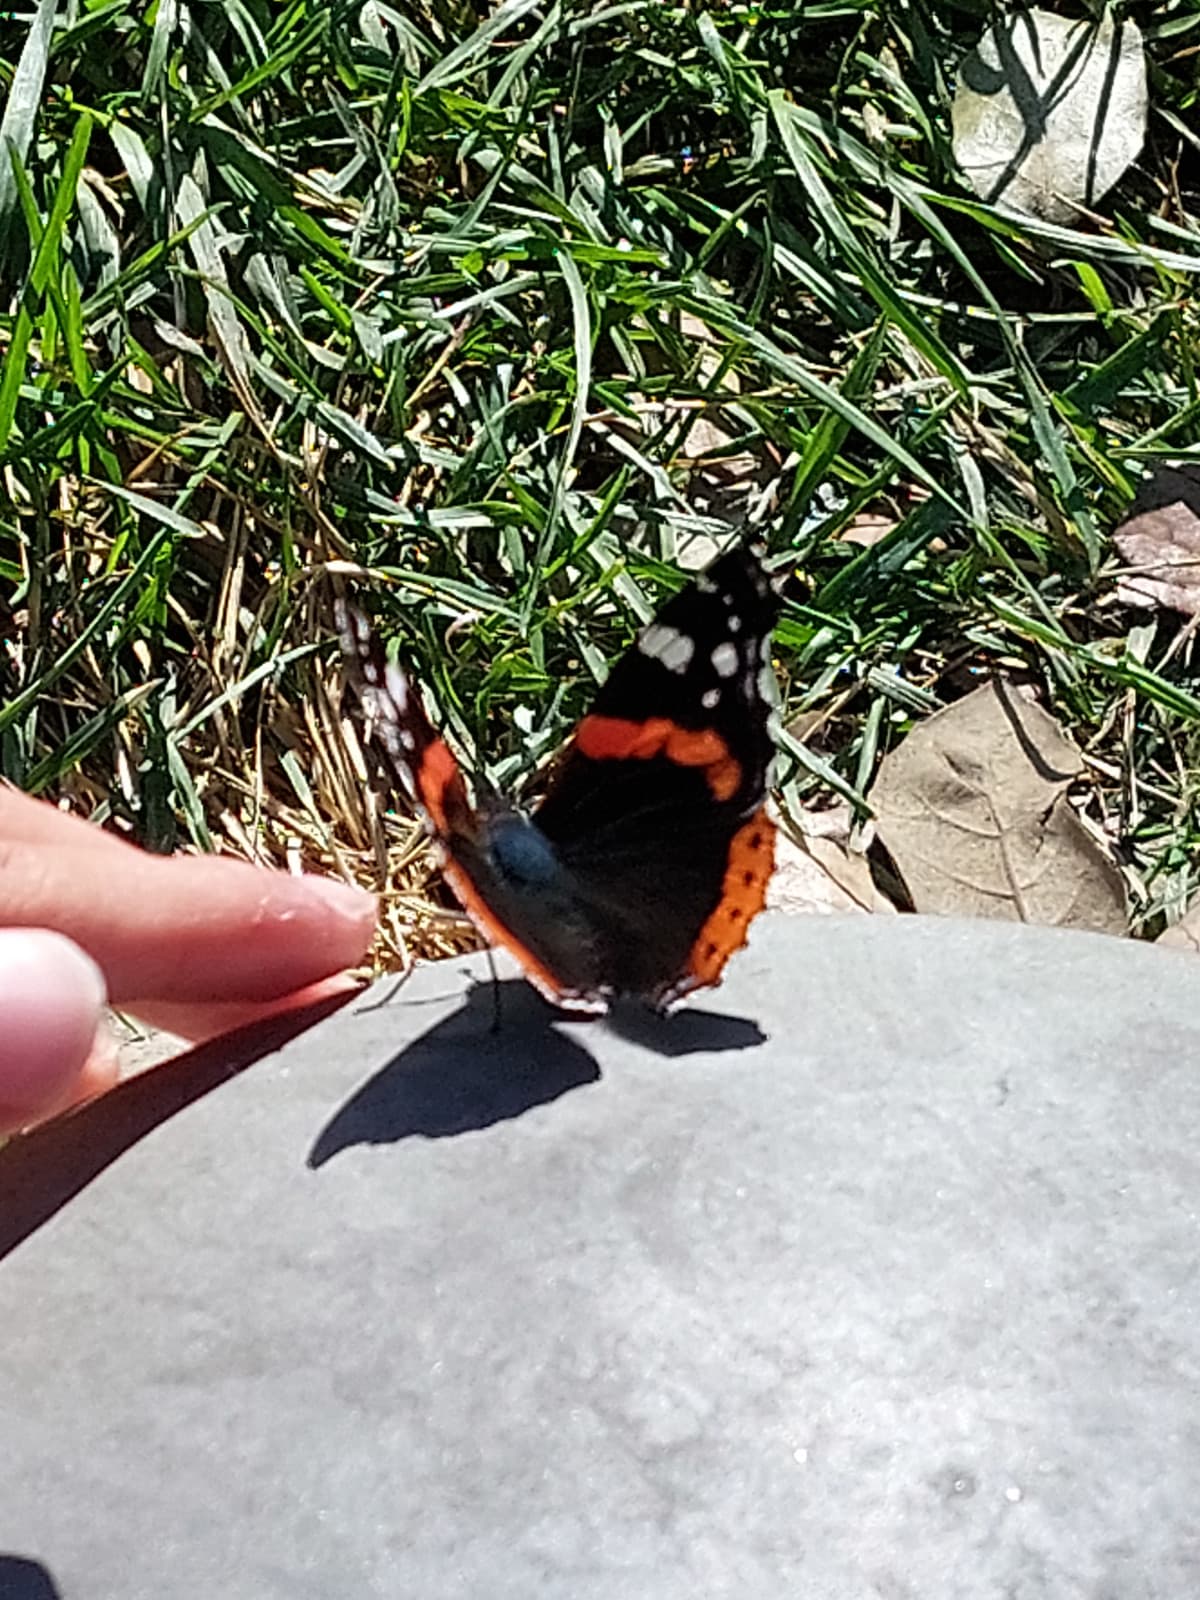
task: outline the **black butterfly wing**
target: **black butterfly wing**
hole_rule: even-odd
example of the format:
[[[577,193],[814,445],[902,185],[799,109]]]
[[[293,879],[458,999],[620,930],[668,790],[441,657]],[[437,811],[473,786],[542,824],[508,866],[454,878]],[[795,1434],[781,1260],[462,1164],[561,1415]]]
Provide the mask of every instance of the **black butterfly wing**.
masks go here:
[[[364,616],[339,601],[336,614],[344,658],[366,713],[367,735],[389,778],[419,810],[437,848],[443,875],[466,912],[486,938],[514,954],[530,980],[554,1003],[581,1010],[602,1009],[599,957],[590,922],[577,904],[552,847],[526,820],[495,804],[478,810],[471,804],[461,769],[445,741],[432,724],[415,684],[387,655]]]
[[[768,724],[769,637],[778,610],[775,595],[754,551],[744,546],[718,559],[666,605],[614,668],[573,738],[533,822],[550,841],[591,921],[608,988],[647,995],[665,1006],[695,987],[717,982],[730,955],[745,942],[747,926],[762,907],[773,862],[774,827],[762,812],[773,750]]]

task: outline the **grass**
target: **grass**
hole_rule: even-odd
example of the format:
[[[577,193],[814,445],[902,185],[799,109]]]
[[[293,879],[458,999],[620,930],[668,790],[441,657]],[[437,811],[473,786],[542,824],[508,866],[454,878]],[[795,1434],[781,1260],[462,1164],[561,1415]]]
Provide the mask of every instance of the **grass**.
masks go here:
[[[791,806],[820,804],[833,786],[860,807],[878,759],[917,719],[998,665],[1032,678],[1087,752],[1095,784],[1087,803],[1127,862],[1142,932],[1178,915],[1195,886],[1200,668],[1183,618],[1119,605],[1110,533],[1148,462],[1200,455],[1200,0],[1128,5],[1150,51],[1151,131],[1141,158],[1084,229],[1015,221],[973,198],[953,166],[947,109],[957,64],[987,21],[984,5],[818,0],[813,5],[513,0],[506,4],[107,4],[6,14],[1,67],[12,161],[0,175],[0,580],[8,613],[0,662],[0,764],[7,779],[121,827],[155,850],[192,846],[388,882],[390,953],[453,947],[464,935],[437,915],[420,836],[405,818],[373,816],[350,728],[338,714],[330,606],[334,586],[359,578],[459,741],[499,783],[514,784],[556,746],[605,667],[705,540],[756,524],[789,572],[776,654],[792,724],[820,731],[784,742],[783,795]],[[868,550],[844,537],[867,514],[887,532]]]

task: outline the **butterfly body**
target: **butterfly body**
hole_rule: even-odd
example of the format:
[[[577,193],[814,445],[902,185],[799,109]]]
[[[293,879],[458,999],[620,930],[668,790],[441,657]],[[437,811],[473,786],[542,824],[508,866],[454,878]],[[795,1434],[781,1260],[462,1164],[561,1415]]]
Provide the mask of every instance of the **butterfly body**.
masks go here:
[[[720,558],[666,605],[615,667],[558,763],[546,794],[529,816],[490,796],[473,806],[460,769],[403,672],[389,664],[362,617],[347,609],[341,615],[343,644],[387,764],[421,807],[441,853],[445,877],[484,934],[514,954],[531,980],[557,1005],[599,1012],[616,993],[640,994],[664,1010],[693,989],[718,981],[728,956],[745,942],[747,927],[762,906],[773,861],[774,828],[762,810],[772,751],[767,725],[767,642],[775,614],[775,596],[753,552],[742,548]]]

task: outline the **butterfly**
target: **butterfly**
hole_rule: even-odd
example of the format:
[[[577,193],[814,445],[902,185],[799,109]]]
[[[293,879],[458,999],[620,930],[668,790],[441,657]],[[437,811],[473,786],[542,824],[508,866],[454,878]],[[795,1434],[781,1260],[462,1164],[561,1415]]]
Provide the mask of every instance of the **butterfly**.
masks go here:
[[[774,861],[775,828],[763,809],[774,747],[767,722],[775,692],[768,644],[779,606],[756,547],[742,545],[721,556],[667,603],[611,671],[551,772],[548,787],[530,814],[476,783],[474,804],[458,762],[431,721],[411,678],[391,662],[362,613],[338,601],[337,618],[348,675],[363,702],[369,732],[389,777],[416,803],[437,846],[445,879],[483,935],[515,956],[527,977],[552,1003],[572,1011],[603,1012],[617,994],[638,995],[665,1012],[693,990],[719,982],[728,958],[746,942],[748,926],[763,906]]]

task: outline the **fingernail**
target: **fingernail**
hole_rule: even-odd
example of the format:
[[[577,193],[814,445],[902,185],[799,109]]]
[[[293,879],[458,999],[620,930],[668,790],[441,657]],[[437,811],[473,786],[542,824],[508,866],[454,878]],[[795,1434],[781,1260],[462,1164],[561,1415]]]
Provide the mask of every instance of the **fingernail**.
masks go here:
[[[325,907],[341,917],[352,920],[356,924],[374,921],[376,914],[376,901],[373,895],[362,889],[335,879],[306,875],[298,880],[304,887],[305,892],[320,901]]]

